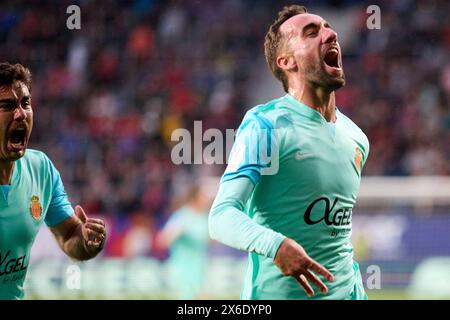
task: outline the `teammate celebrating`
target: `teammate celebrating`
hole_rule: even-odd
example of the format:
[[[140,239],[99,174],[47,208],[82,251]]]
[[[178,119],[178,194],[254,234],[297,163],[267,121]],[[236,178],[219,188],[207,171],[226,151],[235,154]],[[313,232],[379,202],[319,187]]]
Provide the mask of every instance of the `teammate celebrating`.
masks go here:
[[[360,183],[361,171],[369,152],[368,138],[352,121],[339,111],[335,104],[335,91],[345,84],[340,48],[336,32],[322,17],[308,13],[304,6],[292,5],[283,9],[270,27],[265,39],[265,56],[269,67],[277,79],[281,81],[287,95],[258,106],[248,111],[239,128],[226,171],[222,177],[220,187],[209,216],[209,227],[211,237],[230,246],[249,252],[249,262],[241,299],[366,299],[358,265],[353,259],[353,250],[350,237],[352,213]],[[313,285],[320,290],[321,294],[314,292]]]
[[[33,115],[31,93],[31,71],[19,64],[0,63],[0,299],[21,299],[24,295],[23,285],[28,267],[30,251],[36,235],[43,221],[49,226],[62,250],[73,259],[86,260],[95,257],[102,249],[106,234],[104,221],[98,219],[88,218],[81,207],[77,205],[74,211],[65,192],[59,173],[45,154],[37,150],[27,149],[27,147],[33,124]]]

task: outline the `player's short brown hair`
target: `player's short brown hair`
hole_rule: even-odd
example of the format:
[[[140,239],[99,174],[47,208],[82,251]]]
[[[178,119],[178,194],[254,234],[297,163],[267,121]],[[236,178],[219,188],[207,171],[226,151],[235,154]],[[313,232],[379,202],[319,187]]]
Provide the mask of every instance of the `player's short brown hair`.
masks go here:
[[[297,5],[289,5],[291,6],[286,6],[279,12],[277,18],[270,26],[265,38],[264,49],[265,47],[265,58],[268,65],[270,69],[274,75],[278,80],[282,82],[284,90],[287,92],[288,90],[288,80],[285,74],[282,69],[278,67],[276,61],[279,51],[279,49],[283,43],[283,36],[280,32],[280,27],[285,21],[294,16],[300,14],[307,13],[307,9],[303,6]]]
[[[8,86],[13,84],[14,82],[19,81],[23,82],[28,88],[31,92],[32,75],[29,69],[18,63],[14,64],[11,64],[7,62],[2,62],[0,65],[0,86]]]

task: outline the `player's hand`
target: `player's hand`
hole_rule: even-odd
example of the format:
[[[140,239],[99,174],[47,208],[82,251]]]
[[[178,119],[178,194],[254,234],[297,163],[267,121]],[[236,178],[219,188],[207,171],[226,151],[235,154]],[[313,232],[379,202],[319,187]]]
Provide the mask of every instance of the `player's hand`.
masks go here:
[[[322,275],[327,281],[334,281],[333,275],[324,267],[308,256],[303,247],[293,240],[288,238],[286,238],[279,247],[275,257],[274,262],[285,276],[291,276],[295,278],[303,288],[307,295],[311,297],[314,296],[314,291],[311,286],[310,282],[317,287],[324,294],[328,293],[328,288],[319,278],[316,274]]]
[[[85,241],[86,249],[90,252],[96,252],[100,251],[103,247],[104,242],[106,237],[106,230],[104,221],[100,219],[88,218],[85,213],[81,206],[77,205],[75,208],[75,213],[82,223],[81,229],[83,238]]]

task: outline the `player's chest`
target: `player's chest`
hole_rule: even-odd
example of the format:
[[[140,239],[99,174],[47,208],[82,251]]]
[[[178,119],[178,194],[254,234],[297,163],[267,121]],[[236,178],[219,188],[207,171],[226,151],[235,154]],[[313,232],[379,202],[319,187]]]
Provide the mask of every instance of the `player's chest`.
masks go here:
[[[346,188],[350,185],[359,185],[362,165],[362,156],[361,147],[356,136],[346,130],[337,124],[318,124],[314,123],[309,125],[295,126],[286,130],[283,143],[280,152],[280,168],[284,168],[293,178],[306,179],[313,183],[326,186],[330,184],[338,188]]]
[[[49,205],[45,200],[45,194],[41,188],[31,185],[21,184],[17,186],[12,186],[7,194],[2,193],[0,203],[0,248],[5,244],[13,242],[17,245],[25,245],[32,241],[37,233],[45,217],[45,213]]]

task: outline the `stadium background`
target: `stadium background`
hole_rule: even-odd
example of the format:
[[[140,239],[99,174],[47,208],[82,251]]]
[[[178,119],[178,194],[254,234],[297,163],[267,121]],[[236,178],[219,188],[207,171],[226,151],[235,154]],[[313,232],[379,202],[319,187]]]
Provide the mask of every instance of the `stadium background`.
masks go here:
[[[103,255],[93,261],[75,264],[62,254],[46,228],[39,235],[35,243],[26,284],[28,299],[65,298],[163,299],[172,297],[166,286],[166,261],[169,253],[155,245],[155,236],[169,217],[179,197],[194,178],[221,175],[224,165],[175,165],[171,160],[171,132],[178,127],[192,130],[194,120],[202,120],[203,128],[236,129],[247,108],[282,94],[280,85],[274,80],[264,64],[263,39],[268,26],[281,6],[295,2],[259,0],[164,1],[150,0],[122,1],[37,1],[2,1],[0,5],[0,60],[25,64],[33,71],[34,127],[30,147],[46,151],[60,172],[73,205],[81,203],[88,214],[102,216],[107,220],[109,236]],[[370,276],[370,265],[381,269],[381,289],[368,290],[369,297],[375,299],[450,298],[450,194],[448,177],[450,173],[450,25],[447,17],[450,7],[447,1],[404,1],[303,1],[310,11],[326,17],[340,34],[347,85],[337,93],[338,106],[365,131],[371,143],[371,152],[364,171],[368,183],[354,212],[354,234],[355,253],[366,281]],[[213,242],[210,248],[210,271],[206,298],[238,298],[245,262],[243,254]],[[66,7],[75,3],[81,7],[81,30],[68,30]],[[381,30],[368,30],[366,7],[375,3],[381,8]],[[70,289],[66,281],[79,269],[82,277],[80,289]]]

